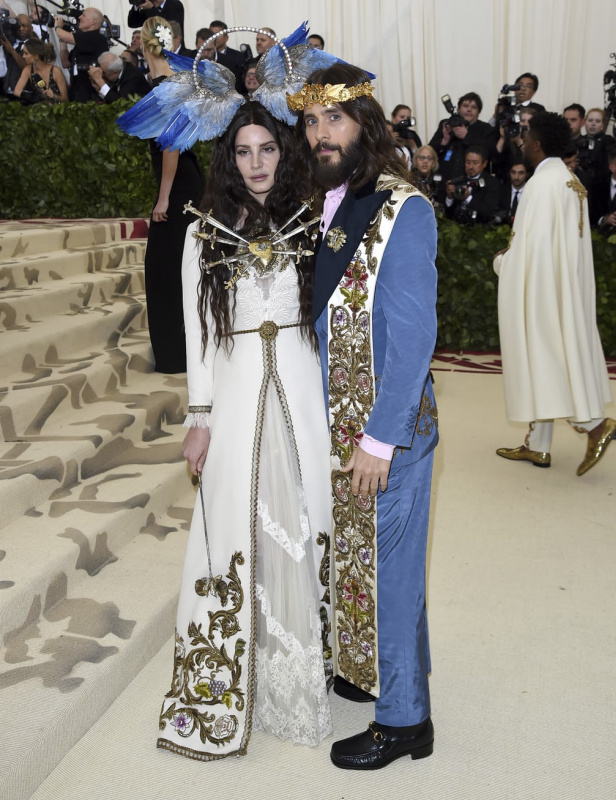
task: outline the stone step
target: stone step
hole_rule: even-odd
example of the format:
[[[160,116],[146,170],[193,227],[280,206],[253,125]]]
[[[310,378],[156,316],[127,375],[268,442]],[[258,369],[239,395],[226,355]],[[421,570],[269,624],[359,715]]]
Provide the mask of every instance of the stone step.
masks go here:
[[[37,253],[31,256],[22,256],[15,259],[8,259],[0,263],[0,300],[3,292],[18,290],[38,285],[43,286],[77,276],[85,276],[104,271],[111,271],[124,267],[129,267],[143,264],[146,244],[145,240],[121,240],[117,242],[96,244],[55,252]]]
[[[26,800],[66,753],[104,712],[160,648],[173,632],[186,537],[186,532],[178,529],[178,515],[184,521],[192,512],[195,491],[189,486],[168,514],[155,520],[149,527],[161,530],[176,528],[163,537],[140,532],[122,551],[121,557],[69,588],[67,575],[61,571],[53,576],[45,592],[38,594],[21,629],[5,638],[4,665],[0,678],[2,758],[0,762],[0,796],[16,800]]]
[[[4,384],[11,378],[15,380],[31,377],[30,370],[45,362],[46,356],[52,345],[60,359],[65,359],[77,353],[96,352],[115,346],[123,332],[145,328],[145,302],[138,297],[118,296],[109,307],[97,306],[82,309],[78,312],[62,315],[31,324],[29,329],[0,332],[0,346],[2,350],[2,358],[0,362],[0,384]]]
[[[47,318],[59,315],[80,313],[84,309],[95,306],[108,307],[114,302],[114,295],[124,295],[143,296],[144,292],[142,265],[130,268],[124,267],[114,270],[69,277],[51,284],[37,283],[26,288],[7,290],[0,293],[0,327],[9,330],[26,330],[33,324]]]
[[[89,246],[135,238],[147,238],[148,222],[141,219],[73,220],[49,220],[0,221],[0,262],[56,251]]]
[[[182,385],[167,389],[161,387],[161,375],[150,373],[143,376],[126,391],[114,391],[79,408],[70,408],[67,403],[57,417],[42,422],[42,416],[32,421],[27,434],[10,431],[9,411],[5,412],[4,444],[0,446],[0,506],[3,510],[0,528],[19,518],[38,505],[58,496],[80,482],[102,474],[110,468],[178,461],[182,458],[178,443],[168,431],[167,426],[182,424],[185,412],[186,390]]]
[[[80,482],[33,509],[0,531],[0,550],[4,554],[0,560],[0,637],[6,644],[26,623],[32,607],[38,603],[58,574],[65,574],[69,593],[88,576],[96,575],[109,564],[123,557],[123,551],[138,535],[151,535],[162,541],[171,531],[154,522],[191,490],[191,479],[184,459],[180,461],[130,465],[110,470]],[[180,425],[170,428],[178,454],[184,433]],[[176,527],[188,527],[189,517],[183,511],[176,520]]]
[[[50,347],[42,364],[32,364],[28,369],[29,378],[14,381],[0,390],[0,439],[14,439],[17,434],[31,435],[66,410],[69,414],[87,404],[96,403],[104,397],[119,391],[130,383],[153,371],[153,356],[147,331],[136,331],[125,335],[120,340],[120,346],[67,359],[59,359],[54,346]],[[185,378],[168,376],[163,379],[170,389],[185,387]]]

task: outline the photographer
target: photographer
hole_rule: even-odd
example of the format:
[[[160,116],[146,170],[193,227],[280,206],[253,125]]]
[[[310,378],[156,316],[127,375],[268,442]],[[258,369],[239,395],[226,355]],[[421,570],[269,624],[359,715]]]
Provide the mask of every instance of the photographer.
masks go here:
[[[407,148],[411,157],[422,144],[421,140],[417,133],[411,129],[416,123],[410,107],[399,103],[391,112],[392,134],[397,146]]]
[[[437,154],[439,160],[441,173],[445,181],[451,177],[460,175],[464,170],[466,152],[472,147],[480,145],[486,149],[488,161],[492,156],[495,148],[496,136],[494,129],[489,124],[478,120],[483,106],[482,100],[476,92],[469,92],[459,98],[457,113],[453,113],[449,118],[440,121],[438,128],[429,143]]]
[[[132,95],[143,96],[149,92],[150,88],[149,84],[143,73],[134,65],[125,61],[120,57],[110,52],[106,52],[98,57],[98,67],[90,67],[88,73],[92,85],[99,95],[107,104],[122,98],[127,98]]]
[[[523,108],[519,114],[519,123],[502,124],[498,125],[499,138],[496,144],[496,151],[492,163],[492,173],[501,181],[506,181],[512,166],[523,158],[523,145],[525,133],[529,128],[529,120],[536,112],[534,108]]]
[[[129,28],[141,28],[146,19],[156,16],[160,17],[168,21],[174,20],[178,22],[182,30],[182,37],[184,34],[184,8],[181,0],[142,0],[140,3],[139,0],[133,4],[128,14],[128,18],[127,23]]]
[[[597,183],[604,183],[610,176],[607,157],[607,151],[614,143],[614,139],[604,132],[606,125],[606,115],[604,110],[599,108],[592,108],[587,112],[585,125],[586,135],[575,139],[580,167],[589,175],[593,187]]]
[[[485,223],[490,222],[498,209],[500,188],[498,180],[487,172],[488,154],[484,146],[468,146],[465,157],[465,175],[449,180],[445,184],[446,206],[446,216],[462,224]]]
[[[104,19],[103,14],[97,9],[89,7],[85,9],[79,17],[77,29],[71,32],[64,29],[65,21],[60,17],[56,17],[56,32],[63,48],[65,66],[70,64],[71,82],[69,93],[69,99],[76,102],[86,102],[98,99],[98,94],[90,82],[88,71],[91,66],[98,66],[98,56],[109,49],[107,39],[100,32]],[[69,44],[74,46],[69,55],[66,48]]]
[[[593,194],[589,199],[589,215],[591,224],[599,227],[600,231],[608,235],[616,233],[616,145],[613,144],[607,151],[606,158],[609,172],[607,178],[596,184]]]
[[[539,80],[537,76],[528,72],[522,74],[516,79],[515,84],[519,86],[515,93],[517,111],[520,112],[524,109],[534,109],[535,112],[546,111],[544,106],[532,100],[538,89],[539,84]]]
[[[24,14],[19,14],[16,19],[3,17],[2,32],[0,39],[6,62],[6,72],[2,79],[2,93],[9,97],[13,97],[15,88],[26,65],[23,55],[23,48],[26,41],[34,36],[31,22],[28,16]]]

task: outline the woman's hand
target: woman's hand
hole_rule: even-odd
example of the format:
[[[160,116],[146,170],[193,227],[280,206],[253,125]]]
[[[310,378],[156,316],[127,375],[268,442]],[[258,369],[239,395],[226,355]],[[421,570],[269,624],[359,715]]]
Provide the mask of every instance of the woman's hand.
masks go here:
[[[210,432],[209,428],[204,428],[194,427],[189,429],[182,446],[182,452],[187,461],[191,472],[196,475],[197,473],[202,471],[208,452],[210,441]]]
[[[152,214],[152,218],[154,222],[166,222],[168,218],[167,216],[167,212],[169,205],[169,199],[162,198],[159,196],[157,203],[153,210]]]

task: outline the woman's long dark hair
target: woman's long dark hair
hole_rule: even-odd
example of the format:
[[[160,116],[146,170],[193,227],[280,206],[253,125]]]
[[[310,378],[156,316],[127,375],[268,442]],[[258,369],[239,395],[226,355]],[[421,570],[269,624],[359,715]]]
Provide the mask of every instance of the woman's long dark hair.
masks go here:
[[[298,162],[298,148],[291,129],[271,116],[262,105],[250,100],[238,110],[225,134],[218,139],[212,153],[206,188],[200,207],[228,227],[251,238],[271,233],[271,225],[278,226],[284,223],[307,197],[307,181],[303,170]],[[250,195],[236,163],[235,147],[236,137],[240,129],[251,124],[262,126],[270,132],[280,148],[280,159],[276,170],[274,185],[263,205]],[[230,277],[229,271],[221,265],[213,268],[209,274],[203,269],[199,287],[199,307],[202,326],[202,345],[204,349],[211,334],[217,343],[231,349],[236,293],[236,288],[226,289],[224,284]],[[312,257],[304,257],[296,265],[298,275],[301,334],[315,346],[315,337],[311,322],[313,274],[314,266]],[[202,255],[206,262],[216,262],[224,255],[230,255],[236,250],[233,246],[216,243],[213,249],[209,242],[204,241]],[[208,305],[214,321],[214,331],[209,331],[206,324],[206,311]],[[310,249],[311,243],[307,236],[301,242],[303,249]],[[243,214],[248,214],[240,229],[235,227]]]
[[[361,126],[359,143],[362,153],[362,160],[350,180],[350,187],[354,192],[371,180],[376,179],[382,173],[387,173],[408,182],[408,171],[406,165],[396,151],[396,146],[391,137],[382,108],[374,98],[362,96],[350,101],[341,103],[340,108]],[[348,64],[335,64],[330,67],[313,72],[307,79],[308,84],[356,86],[370,81],[368,74],[359,68]],[[304,119],[304,112],[300,111],[298,117],[297,130],[304,143],[304,155],[308,152],[305,136]]]

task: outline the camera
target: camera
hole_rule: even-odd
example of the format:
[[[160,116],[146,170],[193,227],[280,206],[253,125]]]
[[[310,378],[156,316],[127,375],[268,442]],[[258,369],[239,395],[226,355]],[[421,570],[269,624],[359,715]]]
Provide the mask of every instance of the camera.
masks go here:
[[[410,132],[409,133],[409,128],[413,127],[416,123],[416,120],[413,116],[408,119],[404,119],[392,126],[393,131],[397,133],[401,138],[410,139],[414,138]]]
[[[502,125],[506,138],[516,138],[521,135],[520,116],[516,108],[517,102],[514,92],[520,90],[521,86],[518,82],[514,84],[505,84],[502,88],[497,100],[496,119],[496,126],[500,128]]]
[[[99,66],[98,62],[95,61],[88,63],[75,64],[75,69],[79,72],[86,72],[92,67],[97,67]]]
[[[128,0],[130,5],[133,6],[139,7],[143,5],[146,1],[147,0]]]
[[[17,38],[20,25],[18,19],[11,17],[10,12],[6,9],[0,7],[0,36],[6,37],[9,41],[14,42]]]
[[[462,125],[468,127],[468,123],[457,113],[449,95],[445,95],[441,97],[441,101],[447,111],[450,115],[450,118],[446,122],[452,127],[458,127]]]
[[[454,199],[459,200],[463,200],[465,196],[467,188],[469,189],[482,188],[485,186],[485,181],[482,177],[476,178],[470,178],[464,175],[447,181],[455,186],[454,195]]]

